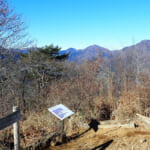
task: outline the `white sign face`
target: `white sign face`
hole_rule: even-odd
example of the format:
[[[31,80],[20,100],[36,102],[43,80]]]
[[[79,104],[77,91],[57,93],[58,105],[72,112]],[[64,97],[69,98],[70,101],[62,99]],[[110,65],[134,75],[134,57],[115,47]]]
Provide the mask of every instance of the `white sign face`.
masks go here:
[[[65,106],[61,104],[60,104],[58,105],[57,105],[48,109],[48,110],[58,118],[61,120],[63,120],[68,117],[74,114],[74,112],[73,112]]]

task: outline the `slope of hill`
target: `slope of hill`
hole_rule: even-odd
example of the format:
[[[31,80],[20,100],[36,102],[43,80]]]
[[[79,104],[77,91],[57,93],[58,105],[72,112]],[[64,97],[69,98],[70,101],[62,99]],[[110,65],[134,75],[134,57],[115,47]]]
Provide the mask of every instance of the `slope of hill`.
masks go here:
[[[123,65],[123,62],[125,66],[129,66],[135,69],[136,68],[138,67],[140,69],[138,70],[142,72],[146,69],[150,70],[149,69],[150,63],[150,40],[144,40],[134,45],[127,47],[124,48],[118,51],[116,51],[112,52],[113,59],[112,60],[113,62],[117,61],[117,63],[119,58],[122,62]]]

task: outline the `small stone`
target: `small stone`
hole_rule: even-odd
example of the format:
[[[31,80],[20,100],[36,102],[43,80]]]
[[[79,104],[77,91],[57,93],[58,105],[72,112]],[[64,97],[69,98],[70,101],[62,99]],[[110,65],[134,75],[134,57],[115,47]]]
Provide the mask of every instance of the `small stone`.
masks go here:
[[[145,139],[141,139],[140,142],[142,143],[146,143],[148,141]]]

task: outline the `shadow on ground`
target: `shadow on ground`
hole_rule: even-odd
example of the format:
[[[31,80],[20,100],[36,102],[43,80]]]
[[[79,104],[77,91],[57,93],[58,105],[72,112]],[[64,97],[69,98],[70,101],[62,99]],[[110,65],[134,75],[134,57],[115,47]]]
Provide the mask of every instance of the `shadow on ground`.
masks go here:
[[[64,136],[62,141],[64,142],[60,143],[57,143],[56,146],[64,144],[70,142],[72,140],[74,140],[80,137],[92,129],[93,129],[96,133],[98,129],[98,125],[100,124],[97,120],[93,119],[91,119],[90,123],[87,125],[89,125],[89,129],[88,129],[82,133],[74,137],[68,137]]]
[[[114,141],[112,140],[111,140],[107,142],[98,146],[93,148],[92,150],[104,150]]]

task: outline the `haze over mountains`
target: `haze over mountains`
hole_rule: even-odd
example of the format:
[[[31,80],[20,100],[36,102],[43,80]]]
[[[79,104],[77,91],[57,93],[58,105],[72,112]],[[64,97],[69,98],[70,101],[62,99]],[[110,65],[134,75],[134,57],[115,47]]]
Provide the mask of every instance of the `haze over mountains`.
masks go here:
[[[70,48],[66,50],[61,51],[61,54],[68,53],[70,54],[68,59],[69,61],[78,62],[80,63],[85,60],[91,60],[95,59],[99,54],[100,56],[101,54],[102,58],[107,58],[111,59],[117,56],[117,57],[121,57],[125,58],[136,54],[137,56],[138,54],[140,58],[145,58],[145,59],[150,56],[150,40],[144,40],[134,45],[127,47],[124,48],[120,50],[116,50],[112,51],[108,49],[97,45],[93,45],[88,47],[84,49],[80,49]]]

